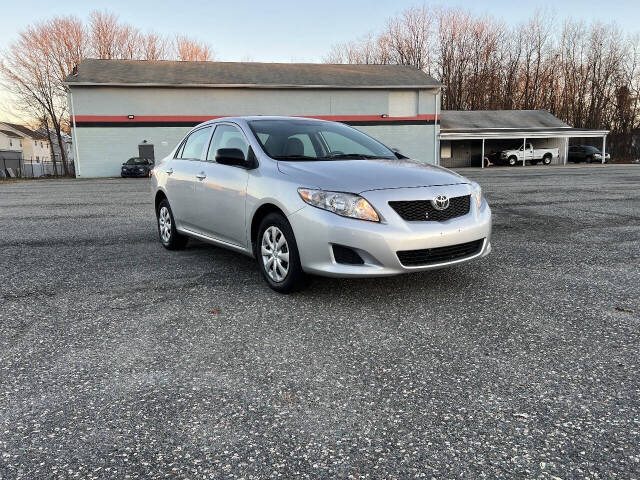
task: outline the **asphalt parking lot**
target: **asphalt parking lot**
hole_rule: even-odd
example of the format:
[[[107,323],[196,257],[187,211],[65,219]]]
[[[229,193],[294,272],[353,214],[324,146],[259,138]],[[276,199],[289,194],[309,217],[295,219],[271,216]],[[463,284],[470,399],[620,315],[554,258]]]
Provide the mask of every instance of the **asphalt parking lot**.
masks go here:
[[[384,279],[351,280],[315,279],[303,293],[282,297],[267,288],[250,258],[195,241],[183,252],[166,252],[157,241],[148,180],[61,180],[0,183],[0,478],[550,478],[640,478],[640,166],[593,166],[578,168],[535,167],[463,172],[481,184],[494,212],[493,253],[485,259],[446,270]]]

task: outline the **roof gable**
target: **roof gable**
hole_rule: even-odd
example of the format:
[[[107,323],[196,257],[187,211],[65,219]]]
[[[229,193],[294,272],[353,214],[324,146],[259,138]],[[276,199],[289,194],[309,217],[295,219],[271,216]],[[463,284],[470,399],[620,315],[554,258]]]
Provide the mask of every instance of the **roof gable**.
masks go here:
[[[26,137],[36,140],[48,141],[47,136],[43,134],[30,129],[22,125],[5,122],[0,122],[0,126],[4,126],[8,127],[14,131],[18,132],[22,134]]]
[[[15,132],[10,130],[0,129],[0,133],[1,133],[5,135],[10,138],[17,138],[22,139],[23,137]]]
[[[293,88],[438,88],[442,85],[423,71],[411,66],[399,65],[375,65],[287,63],[227,62],[202,62],[86,59],[79,64],[75,74],[69,76],[65,79],[66,85],[170,86]]]

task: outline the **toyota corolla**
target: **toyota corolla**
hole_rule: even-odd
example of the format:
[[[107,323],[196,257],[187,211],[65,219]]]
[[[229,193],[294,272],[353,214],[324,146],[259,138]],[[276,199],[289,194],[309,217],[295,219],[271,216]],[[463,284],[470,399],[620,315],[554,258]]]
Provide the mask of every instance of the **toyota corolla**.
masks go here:
[[[152,178],[159,240],[169,250],[184,248],[190,237],[235,250],[254,257],[265,280],[275,291],[287,293],[304,287],[306,274],[340,277],[364,277],[385,276],[445,267],[483,257],[491,251],[491,212],[479,185],[449,170],[409,159],[354,128],[338,123],[311,119],[257,116],[219,119],[203,123],[192,129],[171,153],[155,167]]]

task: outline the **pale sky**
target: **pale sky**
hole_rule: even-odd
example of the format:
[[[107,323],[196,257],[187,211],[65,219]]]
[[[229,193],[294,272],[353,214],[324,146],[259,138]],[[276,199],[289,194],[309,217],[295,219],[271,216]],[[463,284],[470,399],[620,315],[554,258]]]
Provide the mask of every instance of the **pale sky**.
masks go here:
[[[147,0],[137,1],[70,1],[32,0],[28,2],[3,2],[0,18],[0,51],[6,48],[20,30],[31,23],[57,15],[76,14],[84,19],[92,9],[106,9],[119,15],[120,19],[145,31],[151,30],[171,36],[178,33],[186,34],[208,42],[213,46],[216,59],[226,61],[302,62],[319,62],[333,44],[357,38],[369,32],[378,32],[388,19],[409,6],[424,4],[414,0],[324,0],[320,2],[310,2],[301,0],[239,1],[220,0],[169,2]],[[564,18],[581,19],[587,21],[598,20],[604,23],[615,22],[628,32],[640,32],[640,1],[549,1],[529,2],[500,0],[488,2],[463,0],[451,2],[424,2],[448,6],[460,6],[478,14],[488,14],[515,24],[530,17],[538,9],[547,10],[561,23]],[[6,104],[6,94],[0,90],[0,118]]]

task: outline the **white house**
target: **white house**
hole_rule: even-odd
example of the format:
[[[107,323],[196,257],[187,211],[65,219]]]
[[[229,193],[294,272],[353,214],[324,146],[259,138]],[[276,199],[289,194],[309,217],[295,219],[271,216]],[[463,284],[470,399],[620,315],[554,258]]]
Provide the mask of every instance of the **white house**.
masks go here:
[[[48,139],[46,135],[28,128],[22,125],[5,122],[0,122],[0,130],[7,132],[12,132],[20,137],[19,139],[11,139],[9,143],[19,142],[22,153],[22,161],[38,163],[51,161],[51,149]]]
[[[13,169],[14,172],[19,171],[21,167],[22,157],[22,145],[23,137],[12,130],[7,129],[0,126],[0,177],[4,177],[8,169]]]
[[[19,134],[12,130],[6,129],[0,129],[0,155],[4,152],[22,152],[22,144],[23,136]]]

